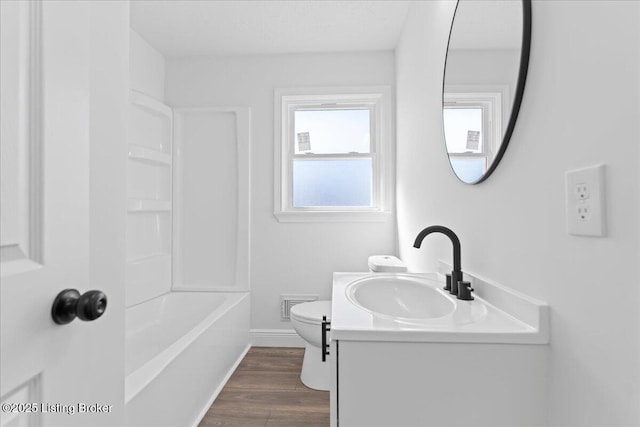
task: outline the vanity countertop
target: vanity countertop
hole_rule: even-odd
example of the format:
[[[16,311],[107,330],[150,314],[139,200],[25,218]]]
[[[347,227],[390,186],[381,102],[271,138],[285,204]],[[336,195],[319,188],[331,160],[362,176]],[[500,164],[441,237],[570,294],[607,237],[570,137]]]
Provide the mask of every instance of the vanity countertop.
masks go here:
[[[487,299],[474,293],[474,301],[461,301],[442,289],[444,285],[444,276],[437,273],[403,273],[394,275],[399,278],[418,279],[438,292],[438,297],[448,298],[455,306],[452,312],[444,316],[431,319],[400,319],[372,312],[357,305],[348,297],[349,285],[355,281],[370,277],[380,277],[380,273],[334,273],[332,303],[331,328],[331,340],[368,341],[425,342],[478,343],[528,344],[547,344],[549,340],[548,320],[549,312],[547,304],[500,286],[484,282],[473,284]],[[392,278],[394,274],[386,274]]]

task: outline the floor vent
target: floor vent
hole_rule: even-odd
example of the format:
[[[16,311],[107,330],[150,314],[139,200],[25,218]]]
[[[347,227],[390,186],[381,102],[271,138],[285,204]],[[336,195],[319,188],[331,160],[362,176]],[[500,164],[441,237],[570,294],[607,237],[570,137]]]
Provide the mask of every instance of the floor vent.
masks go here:
[[[314,301],[318,300],[318,295],[280,295],[281,303],[281,319],[285,321],[290,321],[290,310],[294,305],[306,302]]]

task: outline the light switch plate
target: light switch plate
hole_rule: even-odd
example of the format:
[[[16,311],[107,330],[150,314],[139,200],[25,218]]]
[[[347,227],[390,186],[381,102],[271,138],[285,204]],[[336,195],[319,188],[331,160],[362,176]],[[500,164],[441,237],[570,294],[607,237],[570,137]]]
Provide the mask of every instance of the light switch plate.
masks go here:
[[[565,194],[566,202],[566,209],[567,231],[570,235],[581,236],[593,236],[602,237],[606,235],[605,219],[604,164],[565,172],[565,178],[566,190]]]

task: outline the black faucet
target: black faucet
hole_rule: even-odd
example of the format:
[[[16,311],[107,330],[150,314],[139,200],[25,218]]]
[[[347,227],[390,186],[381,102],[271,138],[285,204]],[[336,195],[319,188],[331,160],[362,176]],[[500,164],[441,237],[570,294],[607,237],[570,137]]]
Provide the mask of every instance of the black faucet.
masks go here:
[[[456,234],[449,228],[442,226],[431,226],[422,230],[417,236],[414,243],[414,248],[420,248],[423,240],[426,236],[432,233],[441,233],[447,236],[451,240],[453,247],[453,268],[451,275],[447,275],[447,283],[444,289],[449,291],[450,294],[456,295],[458,299],[467,300],[474,300],[470,293],[472,291],[469,282],[463,282],[463,274],[461,270],[461,247],[460,242]]]

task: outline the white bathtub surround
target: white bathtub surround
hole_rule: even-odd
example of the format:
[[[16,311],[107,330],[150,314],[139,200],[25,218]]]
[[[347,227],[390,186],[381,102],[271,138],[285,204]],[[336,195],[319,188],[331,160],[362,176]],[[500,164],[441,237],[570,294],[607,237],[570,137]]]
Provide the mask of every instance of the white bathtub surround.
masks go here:
[[[173,290],[233,291],[249,291],[250,246],[251,142],[251,109],[247,107],[205,107],[201,108],[174,108],[175,131],[174,145],[174,204],[173,243],[174,247],[173,280]]]
[[[165,58],[137,33],[131,29],[129,33],[130,55],[129,83],[130,87],[130,105],[128,113],[127,218],[126,308],[154,298],[171,290],[172,243],[171,238],[173,204],[172,199],[173,159],[173,111],[164,101]]]
[[[507,426],[518,425],[543,426],[547,420],[547,406],[548,308],[545,303],[510,291],[506,288],[483,282],[484,296],[495,298],[500,308],[476,294],[473,301],[460,301],[444,290],[444,276],[440,274],[409,274],[335,273],[334,278],[331,335],[332,373],[332,425],[348,426],[479,425]],[[368,301],[360,291],[379,282],[389,286],[396,281],[396,291],[405,295],[396,295],[401,306],[395,307],[391,301]],[[419,287],[442,304],[417,304],[412,300],[402,301],[403,297],[415,299],[420,297]],[[396,308],[403,312],[403,316],[388,313]]]
[[[127,291],[126,414],[127,426],[196,426],[249,348],[250,299],[249,294],[250,109],[241,107],[184,108],[174,109],[158,101],[164,97],[164,58],[132,31],[131,36],[133,63],[131,77],[132,90],[128,140],[129,144],[127,256]]]
[[[173,114],[171,108],[149,96],[133,90],[130,93],[130,101],[128,135],[127,195],[128,199],[127,232],[127,259],[126,306],[128,307],[164,294],[171,289],[171,270],[172,248],[171,236],[172,220],[172,139]]]
[[[142,93],[132,92],[129,141],[129,204],[127,292],[126,418],[128,425],[196,426],[249,348],[249,204],[250,112],[248,108],[223,108],[173,109]]]
[[[249,295],[245,293],[172,292],[127,309],[126,372],[125,393],[127,426],[196,426],[249,348]]]
[[[171,287],[172,245],[171,240],[172,212],[172,138],[173,114],[171,108],[163,103],[164,94],[165,58],[134,31],[130,30],[129,37],[130,48],[129,93],[130,105],[128,113],[127,212],[127,250],[125,303],[127,307],[149,300],[170,291]]]

